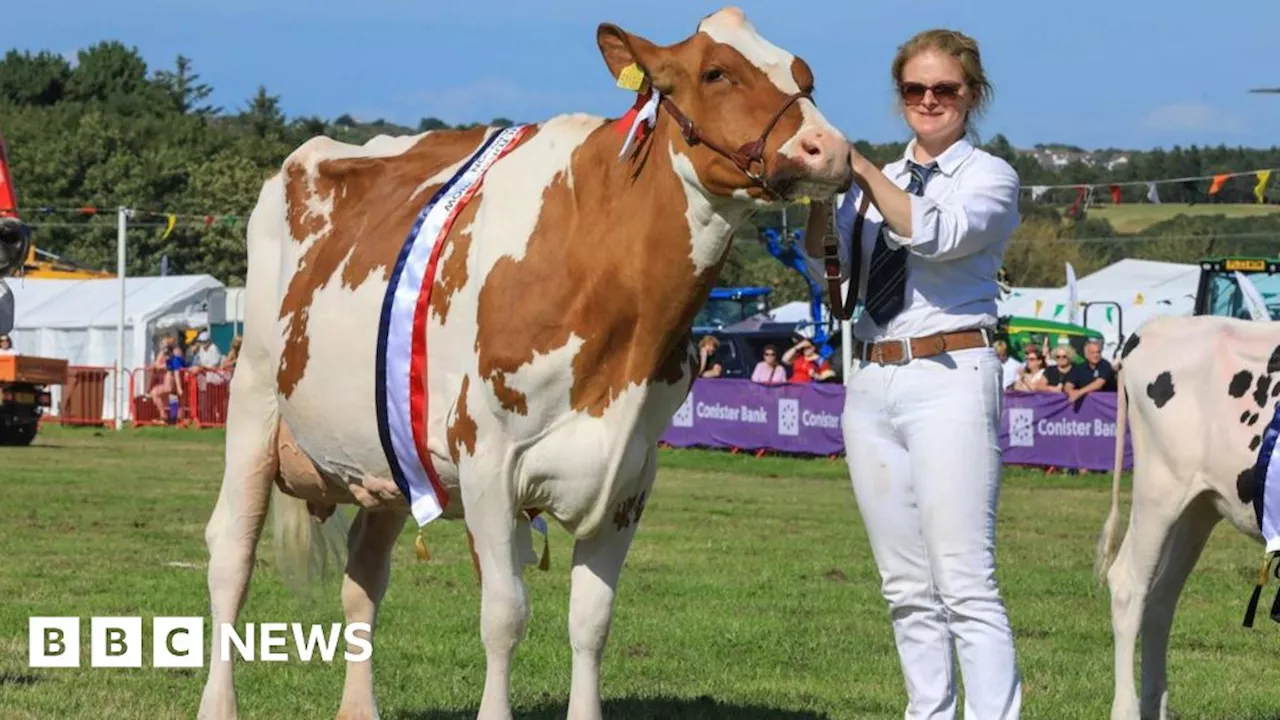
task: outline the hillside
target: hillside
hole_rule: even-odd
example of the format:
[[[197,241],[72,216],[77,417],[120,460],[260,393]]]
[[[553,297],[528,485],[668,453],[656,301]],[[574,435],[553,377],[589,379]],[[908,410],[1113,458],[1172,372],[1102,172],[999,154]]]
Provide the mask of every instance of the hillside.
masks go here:
[[[1216,203],[1195,205],[1179,204],[1138,204],[1100,205],[1089,208],[1089,217],[1107,221],[1118,234],[1139,234],[1152,226],[1184,215],[1190,217],[1204,217],[1239,218],[1273,214],[1280,211],[1280,205],[1264,204],[1236,204]],[[1065,213],[1068,207],[1060,206],[1056,210]]]

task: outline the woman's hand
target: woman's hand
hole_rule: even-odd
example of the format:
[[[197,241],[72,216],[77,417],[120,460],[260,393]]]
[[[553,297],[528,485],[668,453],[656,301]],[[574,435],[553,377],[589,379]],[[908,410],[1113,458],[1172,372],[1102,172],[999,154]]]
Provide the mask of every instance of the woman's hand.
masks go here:
[[[850,161],[855,181],[863,191],[869,195],[871,201],[881,213],[888,228],[900,236],[907,238],[912,237],[912,208],[910,195],[896,185],[873,163],[859,153],[854,145],[849,144]]]
[[[851,143],[849,145],[850,162],[853,173],[856,177],[861,178],[879,170],[857,150],[856,146]]]

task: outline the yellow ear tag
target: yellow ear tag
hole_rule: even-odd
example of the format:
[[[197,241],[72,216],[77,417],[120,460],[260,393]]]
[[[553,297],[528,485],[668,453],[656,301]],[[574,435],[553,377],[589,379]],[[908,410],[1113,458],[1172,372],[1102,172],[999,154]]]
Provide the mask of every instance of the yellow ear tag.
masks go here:
[[[645,74],[636,63],[632,63],[621,71],[618,76],[616,85],[621,88],[637,92],[639,91],[645,78]]]

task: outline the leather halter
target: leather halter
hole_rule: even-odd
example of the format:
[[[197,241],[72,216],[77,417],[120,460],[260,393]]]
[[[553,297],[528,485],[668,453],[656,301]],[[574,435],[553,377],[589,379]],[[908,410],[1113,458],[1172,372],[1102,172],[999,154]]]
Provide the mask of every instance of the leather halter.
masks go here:
[[[685,141],[691,146],[702,144],[734,163],[755,185],[776,198],[782,198],[765,180],[765,169],[764,150],[767,138],[785,112],[792,104],[801,99],[812,99],[810,93],[801,91],[789,96],[780,108],[774,114],[758,139],[744,144],[736,150],[728,150],[700,135],[695,124],[675,104],[666,94],[661,97],[661,104],[679,125]],[[757,161],[760,165],[760,171],[756,173],[752,171],[752,167]]]

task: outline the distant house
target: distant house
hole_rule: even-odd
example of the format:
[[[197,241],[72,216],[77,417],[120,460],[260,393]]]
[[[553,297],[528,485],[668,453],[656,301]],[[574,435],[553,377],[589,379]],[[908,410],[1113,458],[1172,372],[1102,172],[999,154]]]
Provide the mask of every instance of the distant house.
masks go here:
[[[1039,145],[1031,149],[1020,149],[1016,151],[1019,155],[1032,157],[1043,167],[1050,170],[1061,170],[1076,161],[1090,167],[1097,166],[1102,167],[1109,171],[1116,171],[1130,162],[1131,158],[1128,152],[1106,151],[1087,151],[1073,147]]]

